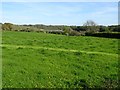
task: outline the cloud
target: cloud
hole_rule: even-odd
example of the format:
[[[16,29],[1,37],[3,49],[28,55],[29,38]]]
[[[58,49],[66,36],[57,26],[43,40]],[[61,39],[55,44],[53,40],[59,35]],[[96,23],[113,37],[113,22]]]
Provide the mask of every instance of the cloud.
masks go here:
[[[114,6],[114,3],[77,3],[79,2],[75,3],[74,1],[74,3],[58,2],[55,3],[51,2],[41,2],[37,3],[23,2],[16,3],[14,2],[10,3],[6,2],[7,3],[3,3],[3,14],[4,16],[3,21],[6,21],[18,23],[37,23],[54,24],[72,24],[81,25],[87,20],[91,19],[101,24],[117,23],[117,8],[116,3]]]

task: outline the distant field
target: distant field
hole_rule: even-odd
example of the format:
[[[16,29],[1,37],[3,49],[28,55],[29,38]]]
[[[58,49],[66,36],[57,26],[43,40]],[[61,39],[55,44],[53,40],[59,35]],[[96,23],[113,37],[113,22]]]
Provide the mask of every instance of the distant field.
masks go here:
[[[118,85],[117,80],[118,80],[117,76],[118,70],[118,39],[112,39],[104,38],[81,36],[67,36],[51,34],[40,33],[32,32],[9,32],[7,31],[2,33],[2,46],[3,52],[2,50],[3,64],[3,73],[2,77],[3,81],[3,84],[2,84],[4,88],[37,88],[62,88],[60,87],[67,88],[75,88],[75,87],[79,88],[84,87],[84,88],[93,87],[117,87]]]

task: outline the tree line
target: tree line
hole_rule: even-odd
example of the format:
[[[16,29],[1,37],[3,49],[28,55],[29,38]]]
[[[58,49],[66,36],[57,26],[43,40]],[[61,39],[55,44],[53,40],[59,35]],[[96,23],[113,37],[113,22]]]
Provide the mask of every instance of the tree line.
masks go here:
[[[33,24],[25,25],[26,24],[22,25],[18,25],[10,23],[1,23],[0,24],[2,24],[2,30],[4,31],[6,30],[9,31],[7,30],[12,31],[17,31],[32,32],[41,32],[48,33],[61,34],[74,36],[85,35],[91,35],[97,33],[102,33],[100,32],[105,33],[107,33],[120,32],[120,25],[112,25],[108,26],[98,25],[93,21],[91,20],[89,20],[81,26],[75,26],[59,25],[47,25],[39,24],[31,25]],[[49,31],[50,29],[50,33]]]

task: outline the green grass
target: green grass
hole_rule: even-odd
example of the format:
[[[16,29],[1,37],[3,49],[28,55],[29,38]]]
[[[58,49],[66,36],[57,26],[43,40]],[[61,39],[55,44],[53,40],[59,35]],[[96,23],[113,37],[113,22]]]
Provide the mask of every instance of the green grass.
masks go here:
[[[3,82],[2,84],[4,88],[37,88],[62,88],[60,87],[67,88],[96,87],[117,87],[118,85],[117,81],[118,79],[117,75],[118,71],[118,39],[112,39],[93,37],[79,36],[69,36],[57,35],[40,33],[30,32],[29,33],[25,32],[3,32],[2,41],[2,51],[3,65],[2,70],[3,68],[3,74],[2,76]]]

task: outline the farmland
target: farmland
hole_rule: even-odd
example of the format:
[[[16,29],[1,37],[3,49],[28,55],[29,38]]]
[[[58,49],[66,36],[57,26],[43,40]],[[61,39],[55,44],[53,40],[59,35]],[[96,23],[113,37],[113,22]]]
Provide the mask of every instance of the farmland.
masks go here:
[[[3,88],[76,88],[105,87],[117,87],[118,85],[118,81],[117,83],[118,77],[117,76],[118,70],[118,39],[112,39],[95,37],[87,36],[71,36],[59,35],[42,33],[32,32],[20,32],[8,31],[4,31],[2,34],[2,60],[3,58],[2,65],[2,74],[3,72],[2,78],[3,82],[2,83]]]

